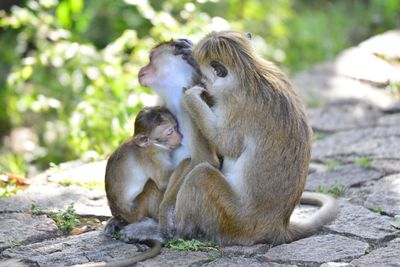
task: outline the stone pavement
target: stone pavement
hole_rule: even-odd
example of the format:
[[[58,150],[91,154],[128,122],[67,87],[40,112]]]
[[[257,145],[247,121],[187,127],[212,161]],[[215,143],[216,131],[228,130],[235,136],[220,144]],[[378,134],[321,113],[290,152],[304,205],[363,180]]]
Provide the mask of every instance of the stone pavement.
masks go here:
[[[400,266],[400,229],[395,227],[394,216],[400,215],[400,31],[392,31],[374,37],[353,48],[348,49],[331,61],[315,66],[312,70],[296,75],[293,79],[307,105],[311,122],[315,132],[310,173],[306,187],[307,190],[329,192],[339,195],[340,213],[337,219],[318,234],[292,243],[273,247],[263,244],[247,247],[236,246],[220,248],[220,252],[210,251],[178,251],[164,248],[159,256],[138,264],[140,266],[275,266]],[[52,169],[37,177],[29,188],[7,199],[0,199],[0,258],[19,258],[30,266],[68,266],[94,261],[108,261],[131,256],[139,253],[135,246],[102,236],[101,227],[95,226],[95,230],[78,235],[64,236],[52,219],[45,215],[30,215],[31,205],[35,204],[46,214],[54,210],[65,209],[72,201],[77,213],[83,217],[94,218],[104,221],[110,215],[103,190],[89,190],[81,187],[59,185],[68,178],[71,184],[94,180],[103,181],[105,161],[83,165],[78,162],[68,163]],[[295,212],[296,217],[306,216],[316,209],[311,207],[299,207]]]

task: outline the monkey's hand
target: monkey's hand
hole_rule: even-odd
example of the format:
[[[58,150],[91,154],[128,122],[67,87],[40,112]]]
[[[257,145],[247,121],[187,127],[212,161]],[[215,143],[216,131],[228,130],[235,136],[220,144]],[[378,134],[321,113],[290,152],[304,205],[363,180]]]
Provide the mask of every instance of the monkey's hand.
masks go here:
[[[191,55],[193,46],[193,44],[190,40],[186,39],[176,39],[178,40],[174,40],[171,45],[174,47],[174,55],[182,55],[184,56]]]
[[[206,90],[206,89],[200,86],[196,85],[197,86],[194,86],[190,88],[185,91],[185,95],[196,96],[200,96],[207,91]]]
[[[203,93],[207,92],[205,88],[199,86],[195,86],[187,90],[186,90],[183,96],[183,104],[184,108],[188,111],[192,119],[197,127],[210,142],[214,142],[217,135],[217,127],[216,129],[217,122],[217,118],[215,114],[208,104],[204,101],[202,97]]]

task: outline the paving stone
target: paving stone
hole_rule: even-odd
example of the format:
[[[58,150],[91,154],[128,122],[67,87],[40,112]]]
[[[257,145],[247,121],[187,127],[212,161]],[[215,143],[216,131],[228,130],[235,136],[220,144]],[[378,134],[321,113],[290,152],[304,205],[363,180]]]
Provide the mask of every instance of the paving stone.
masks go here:
[[[264,244],[258,244],[260,245],[248,246],[232,246],[222,247],[221,250],[222,251],[224,256],[227,257],[239,257],[237,256],[251,257],[258,254],[264,254],[270,247],[270,245]]]
[[[355,79],[373,82],[373,83],[384,84],[388,82],[398,82],[400,77],[400,65],[395,64],[391,64],[387,61],[375,55],[364,49],[360,49],[360,47],[354,47],[346,50],[339,54],[335,59],[335,66],[338,74],[346,77],[350,77]]]
[[[349,263],[337,262],[327,262],[329,263],[325,263],[321,265],[319,266],[321,267],[354,267],[354,265]]]
[[[316,102],[320,104],[341,101],[356,100],[377,107],[383,111],[388,112],[399,111],[400,107],[400,100],[393,97],[387,91],[382,88],[377,87],[370,83],[364,82],[351,78],[342,76],[337,73],[334,60],[314,66],[310,71],[297,74],[291,78],[293,83],[300,93],[306,104],[314,106]]]
[[[400,214],[400,174],[395,174],[383,178],[374,184],[372,191],[367,198],[365,202],[365,206],[369,208],[380,208],[392,216]]]
[[[375,169],[380,171],[385,174],[389,174],[400,173],[400,160],[398,159],[372,159],[372,167]]]
[[[376,244],[393,239],[396,231],[396,229],[390,225],[391,217],[380,215],[367,209],[366,208],[351,204],[347,201],[341,199],[339,202],[340,206],[339,211],[339,215],[335,221],[325,227],[330,230],[349,237],[354,236],[367,242]]]
[[[372,54],[377,54],[382,55],[386,58],[391,59],[396,59],[400,58],[400,46],[398,45],[400,42],[400,30],[391,30],[378,35],[376,35],[363,42],[359,46],[360,48],[367,51]]]
[[[62,234],[61,233],[53,220],[49,219],[46,215],[35,216],[27,214],[17,213],[0,213],[0,251],[4,250],[4,249],[34,242],[38,242],[47,239],[56,237]]]
[[[400,125],[400,113],[394,113],[396,114],[391,114],[383,116],[379,118],[377,124],[381,126],[393,126]]]
[[[47,212],[57,210],[66,209],[70,203],[74,203],[74,207],[77,214],[82,215],[107,216],[111,216],[104,191],[100,190],[89,190],[81,187],[73,186],[68,187],[52,184],[47,185],[32,185],[26,190],[19,191],[17,194],[5,199],[0,199],[0,212],[10,212],[27,211],[31,209],[32,204],[36,204],[42,211]]]
[[[43,267],[47,266],[51,267],[56,266],[68,266],[90,262],[111,261],[128,258],[138,254],[136,246],[128,244],[106,237],[100,231],[96,231],[80,235],[57,239],[29,245],[22,247],[5,250],[2,254],[3,257],[22,259],[23,261]]]
[[[240,267],[244,266],[253,267],[294,267],[297,265],[292,265],[275,263],[262,261],[256,258],[234,257],[232,258],[224,258],[213,261],[213,262],[202,265],[202,266],[213,267]]]
[[[77,164],[72,165],[70,168],[65,168],[64,170],[56,171],[48,175],[48,181],[53,182],[58,182],[66,180],[73,182],[83,183],[88,182],[93,182],[104,183],[105,171],[107,160],[101,160],[103,161],[98,161],[79,165]]]
[[[264,256],[267,260],[276,261],[292,264],[311,266],[318,266],[324,262],[345,261],[349,261],[364,255],[369,246],[368,243],[337,235],[329,234],[328,235],[314,236],[296,241],[289,244],[284,244],[270,249]]]
[[[136,265],[139,267],[166,267],[195,266],[199,266],[214,260],[213,256],[215,252],[209,252],[179,251],[167,249],[163,249],[160,255],[151,259],[141,262]]]
[[[375,125],[378,119],[382,116],[382,112],[375,107],[363,103],[359,101],[340,101],[335,103],[329,103],[329,105],[324,105],[320,107],[308,109],[308,113],[312,127],[317,131],[332,132]]]
[[[395,126],[382,127],[357,129],[335,133],[313,143],[312,152],[312,159],[315,161],[326,161],[330,159],[335,159],[344,162],[354,162],[359,156],[367,156],[368,158],[379,159],[400,159],[400,125]]]
[[[367,267],[396,267],[400,266],[400,237],[388,243],[386,247],[379,248],[374,250],[370,253],[358,259],[352,260],[354,261],[350,262],[356,266]]]
[[[316,191],[319,186],[323,186],[325,188],[329,188],[336,184],[336,183],[344,186],[347,188],[358,185],[365,182],[378,179],[383,175],[381,173],[375,170],[370,170],[356,164],[349,164],[347,165],[339,166],[333,169],[322,172],[314,172],[308,176],[306,186],[306,190],[312,191]]]

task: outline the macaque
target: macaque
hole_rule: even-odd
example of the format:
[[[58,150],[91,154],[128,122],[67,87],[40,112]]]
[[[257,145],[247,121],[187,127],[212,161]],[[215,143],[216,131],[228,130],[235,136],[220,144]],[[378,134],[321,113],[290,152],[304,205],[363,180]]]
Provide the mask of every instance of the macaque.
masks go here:
[[[134,135],[120,146],[109,158],[106,167],[105,182],[106,194],[113,218],[106,225],[105,232],[110,235],[119,230],[124,230],[124,225],[133,224],[153,230],[145,233],[138,232],[134,233],[135,241],[146,241],[152,243],[158,251],[151,250],[151,255],[155,256],[161,248],[160,240],[162,240],[156,220],[158,220],[158,209],[173,169],[172,158],[172,152],[180,146],[182,137],[178,130],[178,125],[173,115],[164,107],[144,108],[136,117]],[[137,258],[127,259],[128,265],[138,261]],[[123,241],[132,241],[132,239],[127,240]]]
[[[185,39],[178,39],[178,40],[166,42],[160,44],[153,48],[150,54],[150,62],[139,71],[139,81],[141,85],[152,88],[168,109],[172,112],[179,122],[179,129],[183,136],[182,142],[182,146],[173,151],[173,163],[176,168],[170,179],[168,187],[165,193],[163,201],[160,206],[159,221],[163,233],[167,235],[167,223],[172,223],[171,218],[175,201],[176,195],[185,176],[195,166],[203,162],[207,162],[214,167],[219,168],[220,164],[215,150],[204,137],[199,130],[193,123],[188,113],[182,106],[182,97],[186,89],[201,83],[202,76],[199,68],[192,56],[192,43]],[[208,105],[212,105],[212,100],[205,91],[201,96]],[[132,226],[132,231],[136,231],[137,227]]]
[[[178,190],[173,220],[177,237],[186,238],[197,238],[215,241],[223,245],[249,245],[260,243],[280,244],[293,241],[313,234],[325,224],[333,220],[337,214],[337,205],[333,198],[319,193],[304,193],[301,203],[319,204],[321,208],[306,221],[296,223],[290,220],[292,212],[301,199],[307,177],[311,151],[311,140],[312,132],[303,104],[287,78],[276,66],[258,56],[252,47],[247,35],[233,31],[211,32],[193,49],[193,55],[198,64],[203,75],[204,86],[194,86],[185,91],[182,103],[197,127],[208,141],[224,159],[221,170],[206,161],[200,163],[189,171]],[[213,99],[214,104],[211,108],[201,96],[206,92]],[[157,57],[160,52],[156,51],[153,57]],[[183,71],[177,68],[178,75]]]

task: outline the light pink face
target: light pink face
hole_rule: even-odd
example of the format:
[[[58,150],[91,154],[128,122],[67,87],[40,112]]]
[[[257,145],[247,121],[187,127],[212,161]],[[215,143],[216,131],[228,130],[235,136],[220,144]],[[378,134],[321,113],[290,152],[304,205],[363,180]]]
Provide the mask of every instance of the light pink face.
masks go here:
[[[139,82],[142,86],[151,87],[155,87],[159,84],[163,83],[165,78],[169,76],[169,72],[171,72],[171,61],[174,57],[172,49],[169,44],[165,44],[153,49],[152,50],[149,57],[150,61],[147,65],[141,68],[139,72]]]

